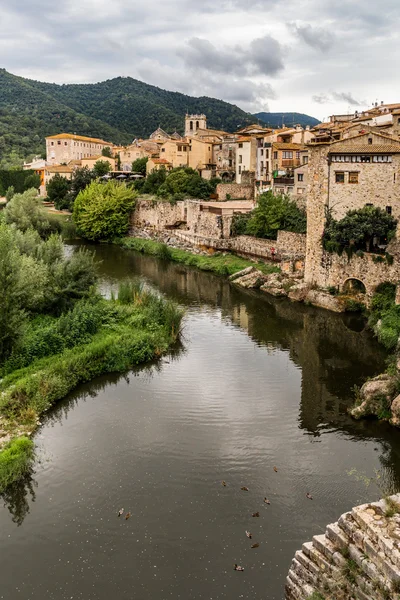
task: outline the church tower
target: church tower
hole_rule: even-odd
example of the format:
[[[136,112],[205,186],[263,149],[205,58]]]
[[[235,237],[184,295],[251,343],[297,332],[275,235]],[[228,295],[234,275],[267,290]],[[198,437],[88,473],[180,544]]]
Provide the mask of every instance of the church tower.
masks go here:
[[[206,115],[202,114],[186,114],[185,119],[185,137],[193,137],[198,129],[207,129],[207,119]]]

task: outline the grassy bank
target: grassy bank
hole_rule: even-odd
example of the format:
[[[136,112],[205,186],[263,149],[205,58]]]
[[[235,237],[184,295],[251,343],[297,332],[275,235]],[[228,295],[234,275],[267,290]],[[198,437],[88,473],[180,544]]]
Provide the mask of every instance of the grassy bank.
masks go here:
[[[256,263],[232,254],[225,254],[217,252],[213,255],[207,256],[194,254],[188,251],[167,246],[166,244],[152,240],[130,237],[118,239],[117,243],[124,248],[134,250],[161,258],[170,260],[203,270],[213,272],[219,275],[231,275],[247,267],[256,265],[259,270],[266,274],[280,271],[279,267],[261,262]]]
[[[99,298],[94,298],[76,306],[74,310],[57,318],[40,319],[31,323],[26,334],[17,348],[2,368],[4,376],[0,383],[0,439],[7,440],[0,452],[0,492],[28,471],[33,459],[33,445],[29,437],[37,427],[40,416],[56,402],[63,398],[79,384],[106,373],[127,371],[133,366],[160,356],[178,339],[181,325],[182,313],[173,303],[157,296],[132,283],[120,285],[118,299],[109,301]]]

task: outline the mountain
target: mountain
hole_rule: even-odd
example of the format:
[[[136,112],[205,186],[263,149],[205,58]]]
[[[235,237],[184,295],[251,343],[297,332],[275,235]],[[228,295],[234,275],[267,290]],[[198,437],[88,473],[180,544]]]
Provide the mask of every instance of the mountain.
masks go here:
[[[254,115],[254,117],[270,127],[274,128],[278,128],[282,127],[282,123],[287,126],[291,126],[299,124],[303,127],[309,126],[313,127],[321,122],[313,117],[300,113],[292,112],[274,113],[261,112]]]
[[[223,101],[207,97],[194,98],[177,92],[170,92],[128,77],[121,77],[94,84],[54,84],[35,81],[13,75],[4,69],[0,69],[0,166],[10,165],[19,158],[41,153],[45,150],[44,137],[61,132],[68,132],[102,138],[113,143],[122,144],[130,143],[135,137],[147,137],[159,126],[171,133],[176,130],[183,133],[185,112],[207,114],[209,127],[231,131],[252,123],[253,117],[236,106]]]

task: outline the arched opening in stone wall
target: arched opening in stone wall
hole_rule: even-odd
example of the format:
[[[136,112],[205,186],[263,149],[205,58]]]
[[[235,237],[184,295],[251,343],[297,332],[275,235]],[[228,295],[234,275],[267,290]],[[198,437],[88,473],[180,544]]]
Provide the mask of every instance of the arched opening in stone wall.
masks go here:
[[[366,287],[364,283],[360,280],[356,278],[349,278],[344,282],[343,287],[343,292],[350,295],[365,294],[366,292]]]
[[[227,182],[232,182],[234,178],[235,174],[231,172],[225,172],[221,174],[221,177],[222,181]]]

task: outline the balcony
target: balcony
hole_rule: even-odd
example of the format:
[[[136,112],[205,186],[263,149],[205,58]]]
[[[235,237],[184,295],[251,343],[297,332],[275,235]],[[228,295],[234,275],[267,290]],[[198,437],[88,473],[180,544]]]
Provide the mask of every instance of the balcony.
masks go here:
[[[273,181],[274,181],[274,184],[281,185],[294,185],[294,178],[292,177],[287,177],[281,176],[283,177],[275,177]]]
[[[301,164],[300,157],[299,159],[295,158],[297,159],[282,159],[282,168],[292,168],[300,166]]]

